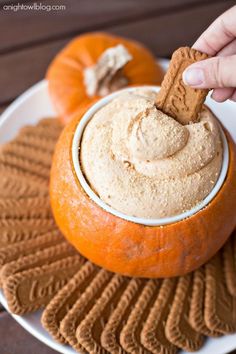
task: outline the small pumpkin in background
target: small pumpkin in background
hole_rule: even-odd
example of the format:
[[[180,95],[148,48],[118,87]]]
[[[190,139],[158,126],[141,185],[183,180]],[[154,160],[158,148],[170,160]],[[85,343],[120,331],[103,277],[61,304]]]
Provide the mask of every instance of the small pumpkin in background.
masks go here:
[[[77,37],[68,44],[55,58],[50,65],[46,75],[49,85],[49,93],[56,111],[61,118],[63,124],[65,124],[70,120],[72,115],[81,107],[85,107],[93,103],[99,98],[125,86],[142,85],[159,85],[163,78],[164,73],[149,50],[139,43],[135,41],[104,33],[89,33]]]

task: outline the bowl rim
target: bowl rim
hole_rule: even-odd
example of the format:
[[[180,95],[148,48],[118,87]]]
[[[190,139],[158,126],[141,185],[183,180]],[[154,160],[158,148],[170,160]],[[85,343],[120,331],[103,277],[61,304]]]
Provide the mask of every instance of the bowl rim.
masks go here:
[[[115,216],[127,221],[148,226],[162,226],[175,223],[190,217],[192,216],[207,206],[217,194],[221,188],[226,178],[229,165],[229,149],[227,140],[224,131],[219,123],[219,128],[222,140],[223,150],[223,157],[220,175],[215,185],[209,194],[199,203],[193,208],[180,214],[168,217],[153,219],[143,218],[127,215],[115,209],[100,199],[100,198],[92,189],[89,185],[82,171],[79,156],[79,151],[84,129],[95,113],[104,106],[108,104],[112,100],[123,92],[133,92],[138,89],[150,89],[159,92],[160,86],[147,85],[143,86],[131,87],[119,90],[102,98],[89,108],[82,117],[75,129],[71,147],[72,151],[72,161],[75,172],[79,182],[86,194],[100,207],[107,212]]]

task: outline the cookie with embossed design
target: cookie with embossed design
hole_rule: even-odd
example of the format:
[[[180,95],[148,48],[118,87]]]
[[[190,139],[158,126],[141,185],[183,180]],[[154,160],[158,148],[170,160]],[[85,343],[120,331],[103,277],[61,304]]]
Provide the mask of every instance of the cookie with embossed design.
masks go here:
[[[40,235],[33,239],[27,241],[23,241],[15,243],[14,245],[10,245],[6,247],[0,248],[0,284],[2,280],[1,277],[1,268],[6,264],[25,256],[29,255],[33,253],[58,244],[64,242],[66,242],[63,237],[59,230],[53,230],[41,235]]]
[[[0,243],[0,249],[13,245],[16,243],[31,240],[50,231],[57,230],[59,232],[54,220],[51,218],[49,219],[0,219],[0,228],[1,232]]]
[[[38,137],[43,138],[52,139],[55,141],[57,140],[61,132],[62,128],[62,127],[60,123],[57,119],[51,119],[45,118],[40,120],[36,126],[28,125],[20,129],[19,135],[23,135],[29,137]]]
[[[45,128],[46,130],[51,129],[53,129],[54,132],[57,131],[60,133],[62,129],[62,127],[61,122],[57,119],[53,119],[49,117],[45,117],[38,122],[38,126]]]
[[[232,296],[236,296],[236,232],[235,230],[225,245],[223,249],[224,265],[225,277],[227,288],[229,292]]]
[[[37,149],[41,151],[47,152],[51,155],[54,151],[55,145],[55,138],[51,137],[45,137],[45,136],[24,134],[20,132],[15,139],[11,141],[11,144],[15,146],[26,147]]]
[[[99,353],[104,354],[108,353],[106,349],[102,346],[101,340],[101,336],[105,326],[118,303],[119,303],[121,297],[127,287],[129,283],[130,279],[117,274],[115,274],[99,298],[96,303],[89,312],[84,318],[77,328],[76,333],[76,337],[79,343],[85,348],[87,352],[92,353]]]
[[[122,347],[119,339],[120,335],[120,332],[127,321],[147,281],[143,279],[134,278],[130,280],[128,285],[120,299],[118,303],[108,320],[101,335],[101,343],[102,347],[106,349],[110,353],[126,353]]]
[[[44,119],[35,126],[27,126],[21,129],[16,138],[2,146],[0,149],[0,172],[1,176],[0,185],[0,198],[10,198],[33,197],[48,194],[48,181],[50,170],[52,155],[56,141],[62,129],[60,123],[53,119]]]
[[[40,182],[42,179],[42,181],[49,178],[49,174],[50,170],[49,166],[46,166],[37,162],[35,158],[35,160],[31,160],[26,157],[28,156],[21,156],[15,155],[17,154],[12,155],[8,153],[2,149],[0,152],[0,171],[6,169],[6,171],[11,168],[13,169],[11,170],[16,169],[16,177],[19,172],[20,172],[31,180]]]
[[[48,180],[45,180],[45,178],[40,178],[20,169],[13,166],[10,166],[0,163],[0,198],[12,198],[16,199],[29,197],[46,196],[48,195]]]
[[[140,294],[137,301],[134,306],[126,322],[121,330],[120,337],[120,341],[121,345],[126,352],[131,353],[140,353],[147,354],[151,352],[148,349],[144,347],[141,341],[141,333],[143,325],[146,321],[152,307],[155,302],[160,289],[161,280],[148,280],[145,285]]]
[[[189,319],[190,303],[192,292],[192,274],[188,274],[188,275],[180,277],[178,279],[177,287],[175,293],[174,299],[171,306],[169,315],[168,316],[165,329],[165,333],[168,340],[175,345],[180,348],[187,351],[195,351],[201,348],[203,344],[203,338],[202,334],[194,330],[190,324]]]
[[[47,150],[45,151],[40,148],[37,148],[33,146],[16,144],[13,139],[13,141],[6,144],[2,146],[1,151],[2,154],[6,156],[22,159],[23,161],[26,160],[30,162],[39,164],[43,167],[50,168],[51,164],[52,155],[52,151],[51,153]]]
[[[0,198],[0,219],[48,219],[52,218],[52,215],[50,205],[49,197],[39,196],[41,197],[25,198],[16,199],[14,198]]]
[[[112,280],[113,274],[101,268],[90,284],[78,298],[74,305],[68,312],[64,318],[61,322],[60,327],[60,331],[62,335],[66,340],[76,351],[81,352],[87,352],[83,344],[84,340],[80,341],[76,333],[77,328],[86,317],[87,314],[90,314],[91,309],[96,305],[104,292],[108,287],[110,283],[113,284],[110,288],[113,294],[114,282],[116,286],[120,284],[116,282],[120,279],[120,277],[116,280]],[[93,338],[93,334],[91,337],[92,339],[88,342],[92,345],[94,344],[94,340],[96,341],[97,337]],[[95,322],[98,320],[99,325],[99,319],[96,318]],[[99,337],[101,332],[98,332]],[[110,305],[112,302],[110,298]],[[89,336],[91,333],[89,330]]]
[[[206,336],[214,337],[218,337],[222,334],[207,327],[204,317],[204,312],[205,290],[206,285],[205,282],[206,281],[205,276],[205,270],[203,266],[194,272],[193,279],[193,288],[190,303],[189,321],[191,325],[197,332],[201,333]]]
[[[182,75],[184,71],[190,64],[208,58],[207,54],[202,53],[194,49],[187,47],[181,47],[174,52],[171,59],[168,70],[162,82],[160,91],[157,96],[156,104],[158,108],[168,115],[169,115],[184,125],[198,120],[198,116],[209,90],[203,89],[195,89],[184,84],[182,79]]]
[[[174,297],[177,282],[177,278],[168,278],[163,280],[159,292],[141,331],[141,342],[145,348],[147,348],[151,353],[158,354],[175,354],[178,348],[167,339],[165,333],[165,327],[167,319]]]
[[[223,255],[219,252],[205,265],[206,275],[206,283],[205,306],[204,317],[207,325],[211,330],[218,331],[224,334],[228,333],[232,333],[236,331],[236,297],[232,296],[228,290],[226,282],[226,275],[224,271],[223,260]]]
[[[48,160],[54,151],[55,143],[62,129],[60,123],[55,119],[48,119],[46,118],[39,121],[39,123],[35,126],[26,126],[22,128],[16,137],[9,143],[6,144],[12,147],[13,149],[17,147],[21,149],[24,148],[26,149],[25,152],[29,152],[33,159],[38,157],[32,152],[47,153],[45,156],[46,160]]]
[[[67,257],[58,261],[14,274],[6,278],[3,285],[3,289],[10,311],[16,314],[22,314],[35,311],[42,307],[45,307],[53,297],[81,267],[85,261],[83,257],[77,254],[77,255]]]
[[[98,272],[99,268],[91,263],[92,262],[87,261],[72,278],[55,296],[50,302],[45,309],[42,316],[41,321],[44,327],[52,336],[56,340],[61,343],[66,343],[66,340],[60,331],[60,324],[63,319],[78,299],[89,285]]]
[[[54,263],[58,260],[77,254],[77,251],[68,243],[65,241],[58,244],[49,247],[44,249],[41,249],[26,256],[21,257],[18,259],[8,263],[3,266],[0,273],[1,277],[2,283],[6,282],[7,278],[18,273],[48,264]]]

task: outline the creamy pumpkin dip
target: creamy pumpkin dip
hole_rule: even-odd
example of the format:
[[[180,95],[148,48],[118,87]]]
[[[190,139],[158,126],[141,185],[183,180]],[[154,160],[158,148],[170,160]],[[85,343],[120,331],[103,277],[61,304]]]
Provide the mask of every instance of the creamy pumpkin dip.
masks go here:
[[[146,218],[159,218],[177,215],[193,208],[207,196],[214,186],[220,173],[222,161],[222,144],[218,124],[212,113],[205,106],[200,115],[200,121],[186,126],[182,125],[156,108],[155,103],[156,93],[146,90],[137,90],[133,93],[122,93],[108,104],[96,112],[84,130],[80,150],[80,159],[83,172],[90,186],[101,199],[115,209],[127,215]]]

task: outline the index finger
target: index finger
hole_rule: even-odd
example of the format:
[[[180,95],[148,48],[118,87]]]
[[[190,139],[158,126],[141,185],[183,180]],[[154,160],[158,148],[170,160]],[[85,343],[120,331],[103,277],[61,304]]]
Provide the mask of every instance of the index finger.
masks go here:
[[[234,39],[236,38],[236,6],[234,6],[228,10],[218,17],[203,33],[194,44],[193,48],[198,50],[211,56],[215,55],[224,47]]]

